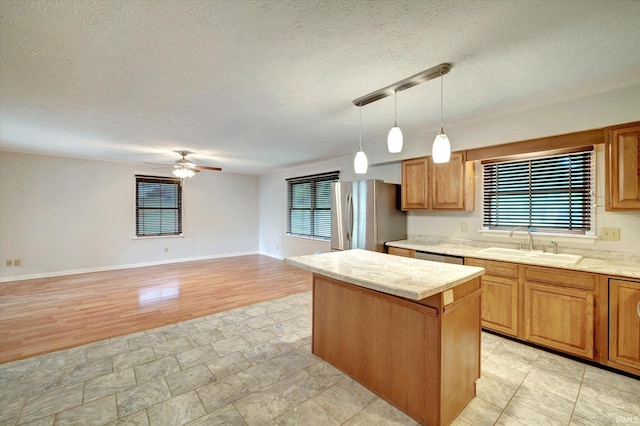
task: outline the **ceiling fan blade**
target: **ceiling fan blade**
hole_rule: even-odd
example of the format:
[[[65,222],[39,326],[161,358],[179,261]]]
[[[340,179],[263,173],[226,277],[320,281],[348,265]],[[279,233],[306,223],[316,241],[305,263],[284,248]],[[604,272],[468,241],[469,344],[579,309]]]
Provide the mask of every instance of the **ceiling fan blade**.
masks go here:
[[[201,170],[219,171],[222,171],[222,168],[218,167],[199,166],[197,166],[194,168]]]
[[[144,164],[154,165],[158,166],[169,167],[174,167],[173,165],[161,164],[158,163],[144,162]]]

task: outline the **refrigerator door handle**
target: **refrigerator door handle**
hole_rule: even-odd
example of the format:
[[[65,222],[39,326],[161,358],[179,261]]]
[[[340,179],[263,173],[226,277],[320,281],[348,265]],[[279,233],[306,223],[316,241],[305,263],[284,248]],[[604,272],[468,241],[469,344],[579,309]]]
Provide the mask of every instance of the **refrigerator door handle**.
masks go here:
[[[347,231],[346,229],[347,234],[348,248],[351,249],[351,240],[353,229],[353,194],[348,192],[346,201],[347,201],[346,211],[347,227]]]

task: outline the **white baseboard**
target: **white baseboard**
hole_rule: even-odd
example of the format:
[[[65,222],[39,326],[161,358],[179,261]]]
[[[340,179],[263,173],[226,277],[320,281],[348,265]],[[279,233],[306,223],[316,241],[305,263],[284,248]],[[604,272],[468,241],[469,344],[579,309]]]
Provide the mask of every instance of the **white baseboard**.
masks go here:
[[[140,263],[89,268],[34,274],[10,276],[4,276],[0,277],[0,282],[18,281],[31,279],[46,278],[86,273],[135,268],[148,266],[195,261],[249,255],[264,254],[256,251],[248,252],[230,253],[217,255],[203,256],[146,262]],[[274,257],[267,254],[264,255]]]
[[[259,254],[273,258],[279,260],[284,260],[284,257],[271,253],[264,252],[260,252]]]

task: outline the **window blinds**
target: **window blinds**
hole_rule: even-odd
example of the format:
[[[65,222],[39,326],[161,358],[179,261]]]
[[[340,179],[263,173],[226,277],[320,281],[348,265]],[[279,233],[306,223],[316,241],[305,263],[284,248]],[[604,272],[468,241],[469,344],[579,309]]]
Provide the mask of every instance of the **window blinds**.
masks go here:
[[[577,233],[584,233],[591,228],[591,218],[592,146],[586,150],[565,154],[521,160],[501,162],[483,162],[484,199],[484,227],[489,229],[512,228],[518,226],[532,227],[538,230],[559,230]]]
[[[339,171],[313,175],[287,179],[288,191],[288,221],[287,232],[292,235],[297,235],[323,239],[331,239],[331,183],[339,181]]]
[[[178,179],[136,175],[136,236],[142,237],[149,236],[180,235],[182,231],[182,206],[181,181]]]

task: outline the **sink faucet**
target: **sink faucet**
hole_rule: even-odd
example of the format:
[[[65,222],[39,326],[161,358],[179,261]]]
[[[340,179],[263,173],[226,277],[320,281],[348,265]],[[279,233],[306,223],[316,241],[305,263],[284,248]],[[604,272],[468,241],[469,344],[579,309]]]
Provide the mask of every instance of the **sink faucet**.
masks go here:
[[[522,229],[526,230],[529,236],[529,240],[528,249],[531,252],[534,248],[533,240],[531,232],[529,228],[521,226],[512,229],[510,233],[510,236],[512,239],[514,231],[519,230],[517,229]],[[522,243],[519,243],[519,248],[522,248]]]

